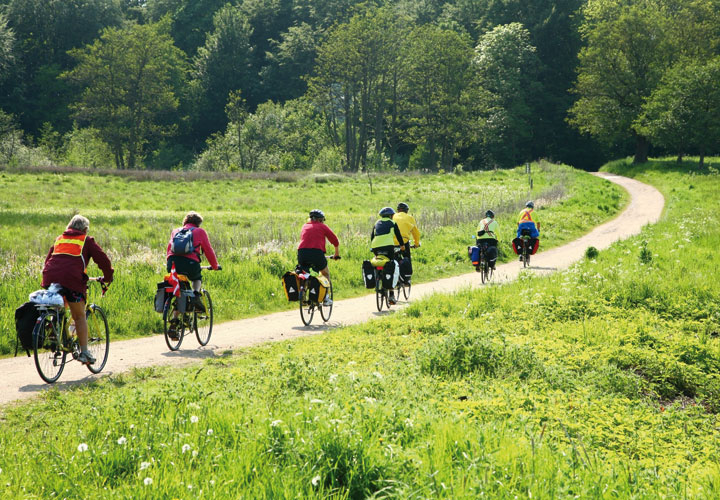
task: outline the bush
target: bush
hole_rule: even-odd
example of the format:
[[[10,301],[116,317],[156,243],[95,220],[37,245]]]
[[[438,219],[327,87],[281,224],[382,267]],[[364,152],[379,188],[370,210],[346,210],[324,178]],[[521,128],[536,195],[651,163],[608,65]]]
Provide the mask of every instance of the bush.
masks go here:
[[[62,158],[61,162],[69,166],[100,168],[114,168],[114,162],[113,155],[109,147],[101,138],[98,130],[90,127],[80,129],[76,127],[64,136],[64,144]]]

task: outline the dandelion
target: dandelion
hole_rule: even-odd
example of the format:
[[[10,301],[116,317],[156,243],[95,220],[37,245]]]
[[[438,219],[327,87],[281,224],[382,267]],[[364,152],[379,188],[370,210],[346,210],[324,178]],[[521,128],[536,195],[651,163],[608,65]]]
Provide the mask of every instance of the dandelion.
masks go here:
[[[148,477],[147,476],[144,480],[144,485],[148,486],[152,484],[153,482],[152,478]]]
[[[319,483],[321,479],[321,475],[317,475],[312,478],[311,483],[313,487],[316,487]]]
[[[191,423],[196,423],[200,420],[199,419],[197,416],[193,415],[190,419]]]
[[[283,421],[279,419],[271,422],[271,427],[275,427],[279,426],[282,422]]]
[[[191,449],[191,446],[188,444],[184,444],[182,447],[182,453],[185,453]]]
[[[117,440],[117,444],[120,445],[125,445],[127,441],[127,439],[123,436],[122,436]]]
[[[150,467],[151,465],[151,463],[149,462],[141,462],[140,467],[140,469],[141,471],[146,469]]]
[[[214,432],[212,428],[210,428],[208,429],[206,434],[209,436],[213,435],[213,431]]]
[[[85,443],[80,443],[77,448],[78,452],[84,452],[88,450],[88,445]]]

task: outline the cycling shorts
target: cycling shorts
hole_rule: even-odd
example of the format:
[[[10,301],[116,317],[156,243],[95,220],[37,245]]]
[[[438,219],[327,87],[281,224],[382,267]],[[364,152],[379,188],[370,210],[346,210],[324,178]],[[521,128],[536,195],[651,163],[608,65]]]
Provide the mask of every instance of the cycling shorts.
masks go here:
[[[315,272],[319,272],[328,267],[327,259],[323,250],[311,248],[303,248],[297,250],[297,259],[300,266],[307,269],[311,267]]]

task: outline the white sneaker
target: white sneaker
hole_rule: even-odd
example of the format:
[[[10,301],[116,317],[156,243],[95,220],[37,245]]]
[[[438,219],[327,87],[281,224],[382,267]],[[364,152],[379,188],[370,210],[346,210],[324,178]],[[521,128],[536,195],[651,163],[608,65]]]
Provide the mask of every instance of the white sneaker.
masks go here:
[[[331,306],[333,303],[332,299],[328,297],[326,297],[323,302],[323,306]]]

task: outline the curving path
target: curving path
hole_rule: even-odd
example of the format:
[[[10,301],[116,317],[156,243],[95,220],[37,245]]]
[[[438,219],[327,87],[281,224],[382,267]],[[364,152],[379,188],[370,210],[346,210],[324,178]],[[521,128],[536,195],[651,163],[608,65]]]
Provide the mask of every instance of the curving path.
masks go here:
[[[161,335],[138,339],[113,342],[108,362],[102,375],[122,373],[137,367],[186,363],[216,355],[224,351],[263,343],[322,333],[331,328],[360,323],[381,315],[376,311],[374,294],[350,299],[336,301],[331,322],[323,326],[302,327],[297,308],[264,316],[219,324],[215,326],[210,345],[200,349],[194,337],[186,338],[180,351],[169,352]],[[643,226],[658,221],[663,210],[664,198],[658,190],[641,182],[613,174],[597,173],[601,176],[625,188],[632,197],[628,207],[614,219],[597,227],[584,236],[567,244],[533,256],[531,267],[534,273],[546,273],[566,268],[582,258],[587,247],[606,248],[614,242],[639,233]],[[90,381],[98,377],[90,374],[86,368],[76,363],[69,363],[59,381],[51,386],[43,383],[36,371],[32,358],[19,357],[0,360],[0,371],[2,378],[0,385],[0,404],[26,399],[50,387],[64,388]],[[452,292],[464,288],[481,286],[479,274],[472,273],[412,286],[413,300],[436,293]],[[497,267],[494,283],[516,279],[521,269],[521,263],[515,261]]]

